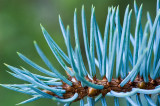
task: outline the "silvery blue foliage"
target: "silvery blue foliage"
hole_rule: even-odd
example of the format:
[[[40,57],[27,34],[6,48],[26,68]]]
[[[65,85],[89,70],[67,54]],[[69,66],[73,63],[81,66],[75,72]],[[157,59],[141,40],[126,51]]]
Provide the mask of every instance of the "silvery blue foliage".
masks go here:
[[[92,5],[91,11],[90,30],[90,43],[89,41],[85,15],[84,6],[82,6],[81,14],[83,35],[86,56],[88,64],[89,71],[87,71],[82,58],[81,52],[78,32],[77,17],[77,12],[75,9],[74,16],[74,28],[75,44],[75,48],[72,47],[70,40],[70,30],[68,25],[66,30],[61,18],[59,16],[59,21],[62,32],[67,49],[68,55],[64,53],[47,32],[41,24],[42,31],[45,38],[52,52],[60,64],[63,68],[70,76],[74,77],[83,84],[81,85],[91,87],[95,89],[103,89],[105,86],[96,84],[88,81],[83,77],[88,76],[91,80],[95,76],[97,71],[99,70],[100,76],[101,78],[106,77],[109,83],[111,82],[113,77],[113,72],[117,73],[116,74],[116,78],[120,77],[123,79],[120,85],[122,87],[130,81],[133,82],[138,74],[145,80],[146,84],[149,80],[148,75],[154,80],[160,77],[160,12],[159,8],[160,2],[157,0],[157,11],[155,19],[153,22],[148,12],[147,15],[147,22],[143,31],[141,23],[142,15],[142,9],[143,5],[142,4],[138,10],[135,0],[134,5],[134,10],[136,18],[136,24],[134,36],[130,33],[132,10],[129,10],[129,4],[126,8],[123,21],[123,25],[120,24],[119,7],[108,7],[108,13],[105,26],[104,35],[103,39],[98,25],[96,21],[95,13],[95,9]],[[67,92],[60,86],[63,84],[62,81],[72,87],[72,82],[64,76],[57,70],[54,67],[42,51],[36,42],[34,41],[35,47],[39,55],[49,69],[48,70],[40,66],[32,61],[22,54],[18,53],[19,57],[28,64],[34,68],[49,76],[43,76],[32,73],[26,69],[22,67],[21,69],[5,64],[13,72],[7,72],[17,78],[25,81],[31,84],[1,84],[3,87],[19,92],[27,94],[33,97],[18,104],[23,104],[31,102],[41,98],[47,98],[55,100],[59,102],[65,103],[65,106],[68,106],[73,101],[77,99],[79,93],[75,93],[72,98],[65,99],[61,99],[47,93],[42,90],[47,90],[52,92],[60,97],[63,97],[63,94]],[[140,94],[144,94],[144,98],[145,98],[149,105],[160,105],[160,86],[158,86],[154,89],[148,90],[146,89],[134,88],[129,92],[116,92],[112,90],[105,96],[113,96],[115,105],[119,106],[118,100],[120,97],[126,99],[127,104],[136,105],[142,105]],[[93,106],[97,101],[101,100],[102,105],[106,106],[106,99],[100,94],[95,98],[87,97],[87,104]],[[156,103],[152,100],[149,94],[157,94],[157,99]],[[81,106],[85,105],[83,99],[81,99],[80,104]],[[131,98],[132,96],[136,96],[136,101]],[[131,48],[134,49],[132,54]],[[116,65],[115,71],[114,69],[114,65]],[[71,71],[69,67],[71,67],[73,71]],[[66,65],[68,62],[69,66]],[[153,57],[153,62],[151,61]],[[95,68],[98,67],[98,70]]]

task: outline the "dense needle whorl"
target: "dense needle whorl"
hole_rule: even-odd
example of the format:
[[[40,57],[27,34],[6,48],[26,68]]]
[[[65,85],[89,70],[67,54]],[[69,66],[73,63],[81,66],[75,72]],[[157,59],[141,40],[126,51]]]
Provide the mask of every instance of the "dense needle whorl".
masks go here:
[[[0,84],[4,87],[12,90],[34,96],[33,97],[18,104],[28,103],[41,98],[47,98],[52,99],[65,104],[65,106],[69,105],[73,102],[80,101],[81,106],[85,105],[84,101],[84,97],[87,97],[87,105],[91,106],[100,100],[103,106],[107,105],[106,101],[105,96],[113,96],[115,105],[119,106],[119,97],[123,97],[127,102],[127,104],[136,105],[143,105],[142,98],[145,98],[149,105],[160,105],[160,36],[160,4],[159,0],[157,0],[157,7],[156,16],[153,22],[148,11],[147,16],[147,21],[143,31],[141,23],[142,15],[142,10],[143,4],[138,8],[135,0],[134,3],[134,11],[136,19],[136,23],[134,35],[130,32],[130,28],[132,24],[131,20],[132,14],[132,10],[130,10],[128,5],[124,13],[123,25],[121,25],[120,20],[119,11],[119,7],[108,7],[108,12],[104,30],[104,38],[99,29],[99,27],[95,15],[95,8],[93,5],[91,9],[90,30],[90,37],[88,38],[87,28],[85,15],[84,6],[82,6],[81,14],[82,22],[82,27],[83,35],[78,35],[77,15],[77,11],[75,8],[74,17],[74,28],[75,48],[72,47],[70,40],[70,30],[68,25],[66,29],[64,26],[61,18],[59,15],[59,21],[62,32],[67,50],[68,56],[64,53],[51,37],[42,25],[40,25],[44,36],[52,52],[60,64],[67,73],[67,77],[63,76],[58,70],[56,70],[34,40],[35,47],[39,55],[46,65],[49,70],[46,69],[38,65],[32,61],[22,54],[18,53],[19,57],[28,64],[34,68],[49,76],[44,76],[32,73],[24,68],[18,68],[5,64],[12,72],[7,71],[13,76],[30,83],[31,84]],[[89,64],[87,69],[85,64],[84,64],[81,52],[79,38],[83,36],[84,43],[87,63]],[[152,94],[156,95],[157,98],[156,103],[152,99]],[[136,101],[130,97],[136,96]],[[99,71],[100,76],[95,75]],[[116,76],[114,79],[113,74],[114,72]]]

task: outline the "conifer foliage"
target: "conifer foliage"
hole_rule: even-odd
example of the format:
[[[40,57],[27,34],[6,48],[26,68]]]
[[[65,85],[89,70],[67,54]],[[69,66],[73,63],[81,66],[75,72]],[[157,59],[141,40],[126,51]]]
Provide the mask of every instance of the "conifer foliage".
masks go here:
[[[7,64],[5,64],[11,71],[7,72],[18,79],[31,83],[29,84],[1,84],[3,87],[19,92],[27,94],[33,97],[18,104],[23,104],[31,102],[41,98],[47,98],[52,99],[58,102],[64,103],[65,106],[69,105],[73,102],[80,102],[80,106],[86,105],[91,106],[95,105],[100,99],[103,106],[107,105],[105,97],[110,96],[114,97],[115,106],[119,106],[119,98],[124,98],[127,102],[127,104],[136,105],[143,105],[142,100],[142,96],[144,97],[149,105],[160,105],[160,35],[160,12],[159,8],[160,4],[159,0],[157,0],[157,10],[155,18],[152,22],[152,20],[149,13],[147,13],[147,21],[143,31],[141,23],[142,15],[142,10],[143,4],[139,8],[134,0],[134,13],[136,17],[136,21],[135,32],[131,34],[130,29],[132,24],[131,20],[132,14],[132,9],[130,10],[128,5],[124,13],[123,25],[120,24],[119,7],[108,7],[108,12],[105,25],[104,31],[104,35],[100,32],[99,27],[96,21],[95,12],[95,8],[93,5],[91,9],[90,30],[90,38],[88,34],[85,15],[84,6],[82,6],[81,14],[82,24],[83,36],[78,35],[77,15],[77,11],[75,8],[74,17],[74,29],[75,47],[72,47],[70,39],[70,29],[68,25],[65,29],[62,20],[59,16],[59,21],[62,32],[67,49],[67,54],[65,54],[52,38],[46,30],[42,25],[40,25],[44,36],[52,52],[60,64],[66,72],[67,77],[62,75],[59,71],[55,69],[53,65],[45,55],[36,42],[34,40],[34,45],[40,57],[44,62],[48,68],[48,70],[40,66],[22,54],[18,53],[19,57],[28,64],[39,71],[47,75],[48,76],[37,75],[39,74],[32,73],[28,70],[24,68],[17,68]],[[82,58],[81,50],[80,46],[79,37],[83,37],[86,56]],[[156,102],[152,100],[152,94],[157,96]],[[88,63],[86,66],[83,61],[83,60],[85,57]],[[96,72],[100,72],[100,76],[96,76]],[[136,96],[136,100],[134,100],[130,97]],[[113,73],[115,73],[117,77],[113,78]],[[84,102],[85,96],[87,99],[87,103]],[[131,50],[131,49],[133,49],[133,54]]]

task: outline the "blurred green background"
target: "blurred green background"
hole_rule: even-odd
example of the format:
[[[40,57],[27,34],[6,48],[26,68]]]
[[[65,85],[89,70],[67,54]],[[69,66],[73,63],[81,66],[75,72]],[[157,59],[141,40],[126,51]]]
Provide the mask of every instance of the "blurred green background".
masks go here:
[[[70,25],[72,40],[74,40],[73,35],[73,17],[74,9],[77,8],[78,16],[78,23],[81,46],[84,58],[85,58],[85,52],[84,53],[81,25],[81,8],[84,3],[85,8],[88,28],[89,31],[90,13],[92,3],[96,9],[96,16],[102,35],[104,31],[105,21],[107,13],[108,6],[118,6],[119,4],[120,12],[121,23],[122,25],[124,12],[127,4],[130,4],[130,8],[133,9],[133,4],[134,0],[0,0],[0,83],[25,83],[17,79],[12,76],[6,72],[7,68],[2,63],[6,63],[17,67],[22,66],[26,68],[32,72],[42,74],[25,63],[20,59],[16,53],[17,51],[25,55],[38,64],[46,68],[47,68],[41,60],[34,48],[33,41],[36,40],[39,45],[53,64],[59,71],[65,75],[64,71],[52,53],[43,37],[39,24],[41,23],[46,29],[61,48],[66,52],[66,47],[64,43],[63,37],[60,29],[58,20],[58,16],[60,13],[65,26]],[[29,98],[30,96],[19,93],[0,87],[0,106],[13,106],[18,103],[24,100]],[[142,27],[144,27],[144,22],[146,22],[146,12],[149,11],[153,20],[155,16],[156,11],[156,0],[137,0],[138,7],[143,2]],[[45,99],[41,99],[31,103],[29,103],[22,106],[53,106],[58,105],[51,100]],[[134,36],[135,18],[134,13],[132,16],[132,29],[131,31]],[[113,98],[107,98],[107,104],[113,106]],[[86,59],[85,59],[85,63],[87,64]]]

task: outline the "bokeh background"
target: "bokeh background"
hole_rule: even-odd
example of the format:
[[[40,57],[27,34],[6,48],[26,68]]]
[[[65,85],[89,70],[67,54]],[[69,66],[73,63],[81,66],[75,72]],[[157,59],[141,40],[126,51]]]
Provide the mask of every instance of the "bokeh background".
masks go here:
[[[134,0],[0,0],[0,83],[26,83],[13,77],[6,72],[7,68],[2,64],[5,63],[18,67],[22,66],[26,68],[32,72],[42,74],[28,65],[21,60],[16,53],[17,51],[25,55],[38,64],[46,68],[47,68],[41,60],[36,51],[33,44],[33,41],[36,40],[39,45],[53,64],[61,73],[65,75],[65,72],[55,58],[48,46],[43,36],[39,25],[42,24],[50,34],[59,46],[66,52],[66,48],[62,34],[59,25],[58,19],[58,15],[60,14],[65,26],[70,25],[71,33],[71,38],[74,42],[73,31],[73,17],[74,9],[77,8],[78,16],[78,21],[79,33],[82,51],[86,64],[85,54],[83,46],[83,42],[81,26],[81,8],[84,3],[85,8],[88,28],[89,31],[90,13],[92,3],[96,9],[96,16],[102,35],[104,31],[105,21],[107,13],[108,6],[119,6],[120,10],[120,15],[121,23],[122,25],[124,12],[128,3],[131,9],[133,9]],[[24,100],[29,98],[30,96],[19,93],[0,87],[0,106],[13,106],[18,103]],[[143,2],[142,26],[143,28],[146,21],[146,12],[149,11],[153,20],[155,16],[156,10],[156,0],[137,0],[138,7]],[[40,100],[30,103],[23,105],[24,106],[56,106],[57,103],[47,99],[40,99]],[[132,20],[131,31],[134,36],[135,16],[133,11]],[[113,98],[107,98],[107,104],[111,106],[113,105]]]

